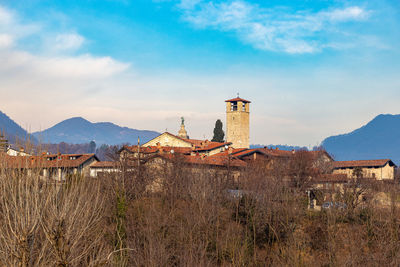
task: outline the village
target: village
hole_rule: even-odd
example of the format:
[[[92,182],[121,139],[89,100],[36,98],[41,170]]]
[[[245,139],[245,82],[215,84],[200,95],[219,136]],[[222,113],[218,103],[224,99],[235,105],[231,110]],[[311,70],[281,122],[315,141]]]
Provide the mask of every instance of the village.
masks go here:
[[[295,161],[303,161],[305,174],[303,178],[309,199],[309,207],[319,209],[325,204],[325,206],[335,202],[334,194],[328,194],[324,193],[322,199],[317,200],[315,192],[341,190],[353,184],[354,180],[374,181],[388,183],[399,183],[395,178],[397,166],[389,159],[376,159],[345,161],[337,161],[323,149],[314,151],[294,150],[290,151],[267,148],[250,148],[250,101],[237,97],[226,101],[226,140],[222,142],[203,140],[190,139],[182,117],[179,133],[175,134],[166,132],[143,144],[138,139],[138,144],[133,146],[123,146],[118,152],[114,161],[100,161],[95,154],[51,154],[44,152],[38,155],[31,155],[22,149],[18,150],[10,147],[3,136],[0,144],[2,148],[1,161],[2,167],[8,169],[23,170],[28,173],[40,169],[40,176],[44,179],[49,179],[61,184],[72,175],[78,175],[96,178],[102,177],[106,174],[121,172],[122,168],[133,170],[139,166],[154,168],[177,161],[186,168],[194,171],[203,169],[223,175],[229,174],[235,183],[239,185],[242,173],[258,164],[271,171],[279,165],[286,169]],[[291,177],[299,174],[287,172],[282,179],[289,181]],[[152,190],[160,190],[160,185],[147,185]]]

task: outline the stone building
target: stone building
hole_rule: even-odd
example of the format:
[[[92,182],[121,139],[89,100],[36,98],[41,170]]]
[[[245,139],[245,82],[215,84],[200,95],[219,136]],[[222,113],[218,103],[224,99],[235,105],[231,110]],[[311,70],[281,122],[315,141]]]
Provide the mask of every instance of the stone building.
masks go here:
[[[226,100],[226,130],[227,142],[231,142],[234,148],[249,148],[249,116],[250,112],[249,107],[250,101],[237,97],[237,98]]]
[[[333,162],[333,174],[346,174],[350,178],[354,178],[358,175],[364,178],[372,178],[378,180],[393,180],[395,175],[395,171],[396,165],[389,159],[382,159],[378,160],[366,160],[344,161],[337,161]]]

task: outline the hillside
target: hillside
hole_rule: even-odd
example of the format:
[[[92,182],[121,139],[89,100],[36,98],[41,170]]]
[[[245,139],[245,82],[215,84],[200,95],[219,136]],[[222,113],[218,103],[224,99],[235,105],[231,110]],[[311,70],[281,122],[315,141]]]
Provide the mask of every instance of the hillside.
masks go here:
[[[87,143],[93,140],[95,141],[97,145],[105,144],[114,145],[125,143],[136,143],[139,136],[142,144],[143,143],[159,135],[159,133],[154,131],[140,130],[132,129],[125,127],[121,127],[109,122],[105,122],[93,123],[81,117],[77,117],[65,120],[44,131],[32,133],[41,143],[57,143],[64,142],[72,144],[78,144]]]
[[[0,111],[0,129],[2,133],[4,132],[6,136],[10,143],[15,144],[16,142],[20,143],[20,144],[25,142],[28,138],[28,132],[19,125],[4,113]],[[31,142],[36,143],[37,140],[32,136],[29,136],[29,138]]]
[[[374,159],[382,159],[389,158],[393,160],[396,164],[400,164],[400,115],[395,115],[385,114],[376,117],[366,125],[349,133],[326,138],[322,143],[322,145],[327,151],[333,155],[336,160],[351,160]]]

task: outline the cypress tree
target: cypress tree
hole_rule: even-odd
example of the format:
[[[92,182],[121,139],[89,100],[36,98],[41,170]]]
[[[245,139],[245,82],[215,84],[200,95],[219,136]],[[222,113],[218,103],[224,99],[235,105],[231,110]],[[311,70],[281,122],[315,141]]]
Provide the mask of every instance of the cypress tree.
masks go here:
[[[225,135],[223,129],[223,125],[221,121],[221,120],[218,119],[215,124],[215,127],[213,132],[214,134],[213,139],[210,141],[218,142],[222,142],[224,141],[224,137]]]

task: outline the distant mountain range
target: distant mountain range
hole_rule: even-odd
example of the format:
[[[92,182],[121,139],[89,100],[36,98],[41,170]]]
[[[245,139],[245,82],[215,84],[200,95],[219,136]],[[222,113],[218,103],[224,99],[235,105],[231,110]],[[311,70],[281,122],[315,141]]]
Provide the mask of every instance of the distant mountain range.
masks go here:
[[[256,144],[252,144],[254,145],[250,145],[250,149],[261,148],[267,147],[267,148],[271,149],[275,149],[291,151],[294,150],[307,150],[307,147],[294,146],[286,145],[268,145]]]
[[[382,159],[391,158],[398,166],[400,163],[400,115],[393,115],[388,114],[384,115],[380,115],[376,117],[366,125],[349,133],[335,136],[328,137],[322,142],[322,146],[337,160],[352,160],[375,159]]]
[[[65,120],[44,131],[32,133],[41,143],[58,143],[63,142],[75,144],[87,143],[91,141],[95,141],[97,145],[105,144],[112,145],[116,145],[126,143],[136,143],[139,136],[141,143],[146,142],[159,135],[159,132],[144,130],[138,130],[119,126],[109,122],[105,122],[93,123],[81,117],[77,117]]]
[[[28,134],[28,132],[10,118],[4,113],[0,111],[0,129],[3,134],[5,134],[6,138],[8,139],[10,143],[15,144],[25,144],[28,139],[33,143],[37,143],[37,139],[34,137]]]

